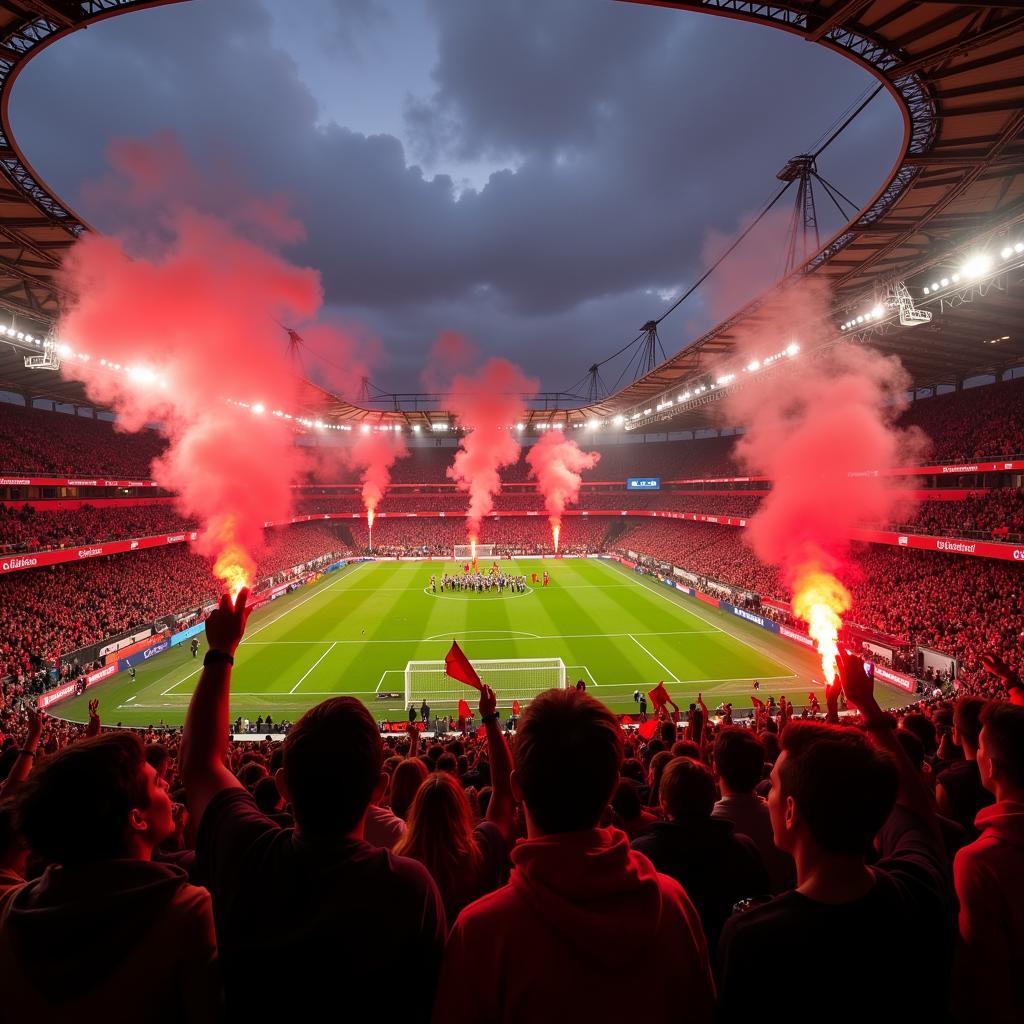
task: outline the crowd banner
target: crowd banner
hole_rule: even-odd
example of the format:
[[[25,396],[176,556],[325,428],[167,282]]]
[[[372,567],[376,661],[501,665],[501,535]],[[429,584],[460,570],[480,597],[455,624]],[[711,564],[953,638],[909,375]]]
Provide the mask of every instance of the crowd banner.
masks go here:
[[[18,555],[6,555],[0,561],[0,574],[53,565],[71,561],[78,562],[102,556],[170,545],[195,540],[198,531],[188,531],[181,533],[113,541],[64,549],[23,553]]]
[[[719,607],[737,617],[754,624],[768,631],[776,634],[780,633],[780,628],[779,624],[770,619],[757,614],[723,600],[719,601]]]

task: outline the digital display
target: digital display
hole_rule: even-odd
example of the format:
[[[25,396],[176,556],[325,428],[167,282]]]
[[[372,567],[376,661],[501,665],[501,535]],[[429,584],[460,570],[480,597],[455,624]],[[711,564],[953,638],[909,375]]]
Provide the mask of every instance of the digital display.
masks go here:
[[[660,478],[628,478],[627,483],[627,490],[660,490]]]

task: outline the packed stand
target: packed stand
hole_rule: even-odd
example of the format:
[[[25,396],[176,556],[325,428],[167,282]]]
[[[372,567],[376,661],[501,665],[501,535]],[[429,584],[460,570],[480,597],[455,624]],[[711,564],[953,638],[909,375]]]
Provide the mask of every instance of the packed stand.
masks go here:
[[[3,1009],[15,1019],[142,1021],[248,1020],[253,1012],[253,964],[272,964],[283,982],[258,987],[259,1013],[303,1017],[352,994],[375,1001],[393,988],[395,963],[416,974],[401,1015],[434,1024],[630,1019],[748,1024],[764,1012],[764,968],[801,972],[784,996],[787,1021],[847,1020],[1010,1021],[1024,1015],[1024,888],[1016,884],[1024,865],[1024,687],[1000,658],[986,663],[1011,700],[931,700],[892,713],[880,710],[860,661],[846,657],[819,720],[796,720],[785,702],[741,728],[697,702],[628,733],[604,706],[577,688],[536,696],[513,725],[486,684],[471,695],[474,718],[462,734],[447,737],[424,702],[405,737],[382,739],[366,707],[349,697],[333,697],[304,714],[281,742],[229,743],[229,693],[249,683],[231,661],[245,630],[245,609],[224,602],[206,623],[208,652],[182,732],[104,732],[95,705],[84,728],[24,713],[0,719],[0,970],[5,978]],[[620,977],[625,964],[643,967],[642,991]],[[890,951],[899,950],[899,970],[884,966]],[[69,934],[90,937],[66,950]]]
[[[48,511],[44,505],[0,506],[0,552],[50,550],[120,539],[179,533],[196,528],[196,521],[178,514],[168,503],[126,506],[94,506],[86,504],[77,509]]]
[[[0,402],[0,471],[4,474],[37,474],[62,477],[79,477],[90,476],[134,480],[149,480],[151,462],[165,451],[166,443],[155,431],[147,430],[132,434],[120,433],[107,421],[23,407]]]

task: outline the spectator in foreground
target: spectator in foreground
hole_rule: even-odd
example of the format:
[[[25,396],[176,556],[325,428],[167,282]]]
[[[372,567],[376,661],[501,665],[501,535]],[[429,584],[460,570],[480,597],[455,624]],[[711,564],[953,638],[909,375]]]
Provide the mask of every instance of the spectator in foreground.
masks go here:
[[[770,892],[778,894],[792,888],[795,883],[795,869],[792,857],[775,845],[767,802],[754,791],[761,780],[766,758],[762,742],[752,730],[735,727],[721,729],[714,743],[714,763],[721,795],[712,812],[713,818],[731,822],[736,833],[750,838],[757,848],[768,875]]]
[[[965,696],[958,700],[954,713],[952,740],[962,751],[963,759],[954,762],[937,775],[936,802],[939,812],[961,825],[972,839],[977,837],[975,819],[980,810],[993,802],[994,796],[983,785],[977,761],[978,746],[981,727],[981,715],[986,703],[984,699],[974,696]]]
[[[224,764],[228,733],[231,665],[245,626],[247,592],[243,589],[233,607],[226,596],[205,623],[209,651],[187,714],[181,752],[181,770],[192,816],[197,823],[197,871],[213,895],[229,1016],[239,1019],[253,1015],[254,965],[269,964],[289,984],[258,986],[258,1011],[261,1016],[299,1018],[323,1011],[355,993],[382,994],[393,984],[394,963],[414,966],[421,993],[403,1010],[404,1020],[428,1019],[447,925],[437,888],[421,864],[370,846],[362,839],[367,810],[385,789],[382,742],[375,723],[360,701],[342,696],[310,708],[292,728],[284,741],[282,766],[275,775],[281,795],[291,803],[296,828],[282,828],[259,811],[254,800]]]
[[[776,844],[794,856],[798,887],[762,906],[733,916],[724,929],[719,950],[721,1020],[748,1023],[763,1012],[764,991],[752,981],[767,962],[813,965],[825,957],[825,969],[802,972],[797,998],[786,1001],[786,1022],[818,1021],[823,1013],[846,1020],[944,1020],[948,1003],[952,915],[947,863],[931,807],[931,797],[897,741],[888,718],[877,705],[861,659],[842,659],[842,685],[849,702],[863,714],[867,735],[851,727],[793,721],[782,734],[782,751],[772,771],[769,804]],[[879,965],[879,949],[900,950],[899,984]],[[877,833],[880,859],[870,867],[865,858]]]
[[[654,823],[648,834],[634,841],[633,848],[648,857],[659,871],[677,880],[694,903],[700,915],[709,948],[715,949],[721,930],[735,903],[744,898],[755,898],[768,893],[768,878],[755,845],[748,837],[735,835],[730,821],[712,818],[716,795],[714,778],[706,765],[689,758],[676,758],[669,763],[661,779],[660,806],[666,820]]]
[[[509,884],[470,905],[459,916],[449,937],[434,1014],[436,1024],[514,1021],[535,1024],[573,1020],[626,1020],[636,1015],[639,999],[634,987],[618,980],[623,963],[643,964],[645,976],[641,1013],[646,1024],[679,1020],[710,1021],[713,1014],[713,989],[699,917],[679,883],[656,872],[648,859],[632,850],[623,831],[598,826],[617,783],[624,746],[618,720],[605,706],[578,690],[549,690],[533,700],[522,717],[517,738],[512,790],[525,806],[528,838],[512,850],[513,871]]]
[[[146,761],[142,742],[134,733],[118,732],[83,740],[67,747],[40,764],[19,789],[18,826],[34,854],[49,864],[42,877],[0,893],[0,976],[4,977],[3,1014],[5,1020],[86,1021],[213,1021],[221,1019],[223,1005],[210,894],[188,883],[184,870],[151,860],[154,849],[175,831],[167,788]]]
[[[1020,881],[1024,875],[1024,708],[991,701],[982,712],[977,761],[983,785],[995,796],[995,803],[980,810],[975,821],[981,837],[958,852],[954,862],[954,878],[960,905],[959,922],[961,945],[958,951],[957,978],[954,990],[955,1004],[963,1020],[1012,1021],[1024,1018],[1024,890]]]
[[[441,892],[447,919],[452,921],[467,904],[500,886],[508,876],[508,853],[513,841],[514,807],[510,786],[512,760],[495,712],[496,698],[493,690],[484,684],[480,695],[479,708],[486,732],[493,787],[485,818],[475,827],[466,791],[454,774],[439,770],[423,781],[413,801],[405,834],[394,848],[395,853],[416,859],[427,868]]]

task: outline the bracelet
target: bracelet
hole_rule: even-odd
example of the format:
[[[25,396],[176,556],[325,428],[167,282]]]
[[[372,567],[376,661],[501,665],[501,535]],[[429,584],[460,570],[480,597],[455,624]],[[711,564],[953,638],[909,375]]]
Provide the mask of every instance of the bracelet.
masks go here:
[[[223,651],[211,649],[207,651],[203,662],[204,668],[220,661],[225,661],[230,665],[234,665],[234,657],[230,654]]]
[[[498,713],[496,711],[489,714],[482,716],[481,720],[483,724],[487,724],[492,721],[498,721],[499,717]]]

